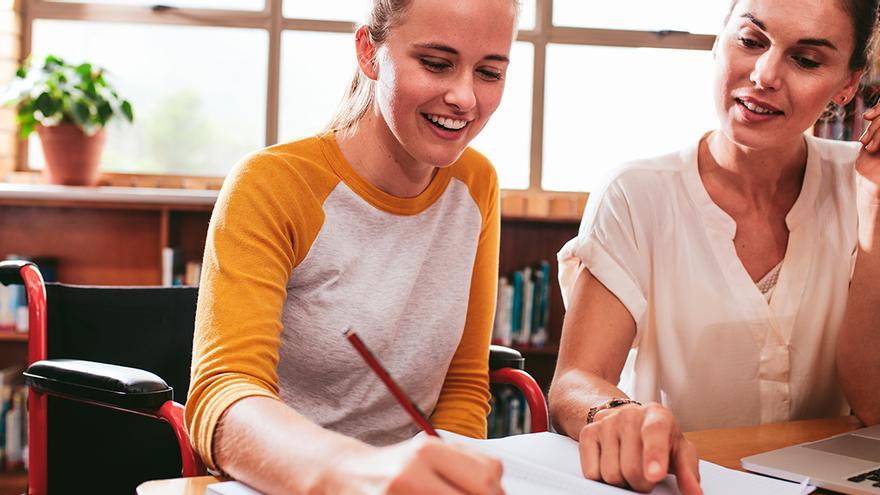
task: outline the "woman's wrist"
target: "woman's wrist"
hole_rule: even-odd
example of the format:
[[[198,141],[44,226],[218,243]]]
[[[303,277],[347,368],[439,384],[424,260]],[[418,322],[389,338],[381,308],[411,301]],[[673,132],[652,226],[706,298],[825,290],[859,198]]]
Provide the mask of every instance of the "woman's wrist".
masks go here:
[[[358,462],[357,459],[368,455],[378,448],[352,438],[342,437],[334,449],[334,454],[320,461],[318,470],[307,490],[308,495],[322,495],[330,493],[345,493],[344,481],[351,476],[351,470],[346,466],[350,466],[350,462]]]

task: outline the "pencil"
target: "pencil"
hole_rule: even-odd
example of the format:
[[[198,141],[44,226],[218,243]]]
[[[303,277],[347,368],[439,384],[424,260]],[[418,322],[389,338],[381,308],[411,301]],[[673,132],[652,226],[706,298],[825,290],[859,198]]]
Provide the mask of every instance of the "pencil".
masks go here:
[[[378,376],[398,402],[406,411],[417,425],[427,434],[439,438],[438,434],[429,423],[419,408],[400,388],[384,368],[378,361],[352,328],[348,328],[344,333],[344,335],[363,358],[369,366]]]

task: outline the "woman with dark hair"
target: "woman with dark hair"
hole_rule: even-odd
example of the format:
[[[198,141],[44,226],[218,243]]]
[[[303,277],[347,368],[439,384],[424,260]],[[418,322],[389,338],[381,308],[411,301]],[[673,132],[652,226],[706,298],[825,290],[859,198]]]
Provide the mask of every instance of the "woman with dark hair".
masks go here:
[[[560,279],[567,305],[559,359],[550,394],[551,411],[556,429],[579,441],[583,473],[589,478],[646,492],[671,472],[684,494],[700,493],[697,454],[680,432],[855,413],[866,424],[880,423],[880,330],[880,243],[880,119],[876,107],[864,115],[871,123],[860,144],[818,140],[807,132],[830,102],[843,105],[854,97],[866,67],[877,21],[877,0],[805,0],[794,2],[739,0],[733,4],[715,46],[715,105],[720,125],[685,149],[665,156],[625,164],[605,189],[592,193],[579,234],[560,251]],[[690,103],[672,100],[669,111]]]
[[[351,325],[436,427],[473,437],[485,437],[488,408],[488,356],[496,293],[499,241],[499,194],[496,173],[485,157],[468,147],[500,104],[517,15],[516,0],[373,0],[369,21],[355,33],[358,73],[337,117],[321,135],[260,150],[242,160],[225,181],[211,220],[204,260],[194,342],[192,380],[185,416],[195,445],[209,466],[267,493],[338,494],[502,494],[500,461],[430,438],[411,439],[419,429],[342,336]]]

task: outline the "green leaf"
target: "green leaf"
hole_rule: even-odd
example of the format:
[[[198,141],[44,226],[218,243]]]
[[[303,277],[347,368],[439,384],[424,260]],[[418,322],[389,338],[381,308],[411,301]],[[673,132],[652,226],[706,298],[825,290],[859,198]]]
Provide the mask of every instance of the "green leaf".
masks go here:
[[[83,127],[87,126],[89,124],[91,115],[91,109],[87,103],[80,101],[75,102],[71,109],[74,122]]]
[[[16,75],[19,79],[20,78],[24,79],[26,76],[26,70],[24,66],[20,66],[17,68]]]
[[[92,73],[92,68],[91,64],[87,63],[83,63],[75,68],[76,73],[86,80],[91,79]]]
[[[121,105],[121,109],[123,114],[129,122],[133,122],[134,118],[133,111],[131,104],[126,100],[124,100]]]

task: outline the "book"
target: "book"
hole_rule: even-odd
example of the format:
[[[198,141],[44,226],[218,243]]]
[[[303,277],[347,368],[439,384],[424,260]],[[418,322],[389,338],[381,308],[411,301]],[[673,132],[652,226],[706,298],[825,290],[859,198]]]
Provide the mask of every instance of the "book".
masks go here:
[[[504,467],[502,484],[507,495],[618,495],[636,493],[628,490],[585,479],[582,474],[577,442],[565,436],[548,432],[528,434],[488,440],[474,439],[439,429],[440,436],[445,440],[500,459]],[[706,495],[748,494],[753,495],[801,495],[812,492],[813,488],[808,486],[733,470],[700,460],[701,485]],[[256,495],[260,493],[239,482],[231,481],[208,485],[206,493],[214,495]],[[650,493],[657,495],[676,495],[680,493],[675,484],[674,477],[670,475]]]

